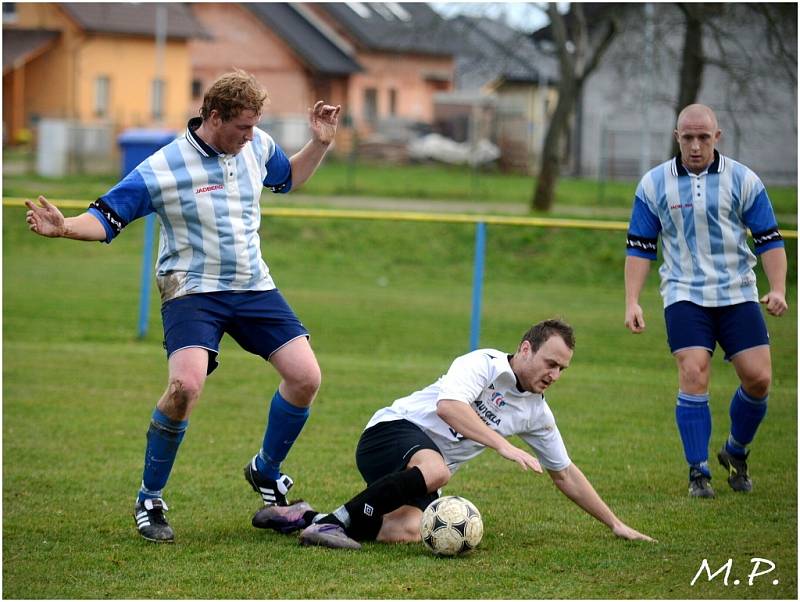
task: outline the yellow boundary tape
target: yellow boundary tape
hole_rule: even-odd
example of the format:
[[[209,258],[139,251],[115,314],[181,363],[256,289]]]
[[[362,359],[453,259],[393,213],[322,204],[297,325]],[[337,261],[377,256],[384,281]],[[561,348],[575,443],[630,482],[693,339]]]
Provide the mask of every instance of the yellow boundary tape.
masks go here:
[[[262,207],[261,214],[265,216],[374,220],[451,223],[477,223],[555,228],[626,231],[628,226],[628,222],[603,220],[547,218],[468,214],[432,213],[393,211],[384,211],[296,208]],[[74,209],[85,209],[88,205],[88,201],[58,200],[58,207]],[[3,198],[3,206],[24,206],[24,198]],[[797,230],[780,230],[784,238],[798,239]]]

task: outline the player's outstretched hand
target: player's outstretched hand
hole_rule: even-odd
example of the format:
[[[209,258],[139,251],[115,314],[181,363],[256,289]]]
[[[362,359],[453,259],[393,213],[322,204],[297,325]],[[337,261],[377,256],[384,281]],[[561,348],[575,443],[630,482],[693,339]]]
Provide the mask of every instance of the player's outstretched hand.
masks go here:
[[[761,304],[765,304],[767,312],[774,316],[779,317],[784,314],[788,307],[788,305],[785,299],[785,295],[775,291],[771,291],[760,299]]]
[[[497,450],[501,456],[509,460],[516,462],[525,470],[531,469],[535,472],[542,473],[543,471],[538,460],[530,454],[510,444]]]
[[[625,320],[625,325],[633,334],[638,334],[644,331],[646,326],[643,315],[643,310],[639,304],[631,304],[626,307]]]
[[[31,231],[42,236],[49,237],[59,237],[63,236],[65,229],[65,220],[63,214],[43,196],[38,196],[39,206],[28,200],[24,201],[29,210],[26,212],[26,221]]]
[[[333,141],[338,125],[338,117],[341,109],[340,105],[333,106],[325,104],[323,101],[317,101],[312,109],[309,109],[309,122],[313,133],[314,139],[325,144],[329,144]]]
[[[615,536],[628,540],[639,541],[647,541],[654,542],[658,541],[650,537],[633,529],[625,524],[620,522],[620,523],[614,526],[612,530]]]

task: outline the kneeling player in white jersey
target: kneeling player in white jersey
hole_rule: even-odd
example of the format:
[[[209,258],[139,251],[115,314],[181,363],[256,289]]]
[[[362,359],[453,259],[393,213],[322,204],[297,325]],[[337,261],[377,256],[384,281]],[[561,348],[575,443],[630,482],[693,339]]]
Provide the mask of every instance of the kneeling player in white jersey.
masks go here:
[[[461,465],[489,447],[521,468],[541,473],[543,464],[558,489],[577,505],[610,528],[615,535],[624,539],[653,541],[625,524],[609,509],[577,466],[571,462],[543,393],[569,365],[574,351],[574,335],[571,326],[559,320],[547,320],[533,326],[524,336],[513,356],[494,349],[481,349],[456,358],[447,373],[432,384],[376,412],[361,435],[356,454],[357,467],[369,486],[330,514],[317,514],[305,501],[284,507],[273,506],[262,509],[253,517],[253,526],[273,529],[286,533],[302,529],[300,544],[359,549],[359,541],[405,542],[418,540],[422,512]],[[507,442],[506,437],[518,434],[532,449],[537,457]]]

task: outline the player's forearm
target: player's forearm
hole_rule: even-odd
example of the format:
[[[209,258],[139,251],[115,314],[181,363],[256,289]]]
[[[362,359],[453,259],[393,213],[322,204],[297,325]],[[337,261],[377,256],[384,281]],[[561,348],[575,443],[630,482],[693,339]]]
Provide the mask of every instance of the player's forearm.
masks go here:
[[[316,170],[326,153],[330,145],[324,142],[312,139],[299,151],[292,156],[290,160],[292,171],[292,188],[297,189],[309,179]]]
[[[105,229],[98,219],[90,213],[84,213],[74,217],[69,217],[64,219],[64,229],[60,236],[63,238],[85,241],[103,241],[107,237]]]
[[[624,274],[625,282],[625,294],[626,304],[638,303],[640,294],[646,281],[650,268],[651,260],[634,256],[627,256],[625,262]]]
[[[441,400],[437,406],[437,415],[458,433],[469,439],[496,450],[508,444],[505,438],[485,425],[475,413],[471,407],[462,402],[453,400]]]
[[[586,512],[607,526],[612,530],[620,521],[603,501],[577,466],[573,464],[562,471],[548,471],[558,489],[567,497]]]
[[[785,295],[787,267],[787,258],[783,247],[777,247],[766,251],[760,255],[762,266],[769,282],[770,290]]]

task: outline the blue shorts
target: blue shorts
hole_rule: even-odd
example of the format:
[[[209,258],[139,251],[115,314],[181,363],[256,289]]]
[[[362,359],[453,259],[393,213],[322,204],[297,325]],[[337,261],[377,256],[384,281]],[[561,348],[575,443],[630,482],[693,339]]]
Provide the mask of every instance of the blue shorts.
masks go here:
[[[277,289],[266,291],[248,291],[238,292],[228,291],[190,294],[170,300],[163,304],[161,309],[164,332],[164,346],[168,357],[177,350],[190,347],[201,347],[209,351],[208,375],[216,368],[220,341],[224,333],[228,333],[242,348],[267,360],[276,351],[290,341],[301,336],[309,337],[308,332]]]
[[[672,353],[688,348],[706,348],[712,355],[717,341],[725,353],[725,359],[728,360],[739,352],[755,347],[769,344],[769,337],[764,318],[758,303],[750,302],[718,307],[705,307],[686,301],[680,301],[666,307],[664,311],[668,343]]]

